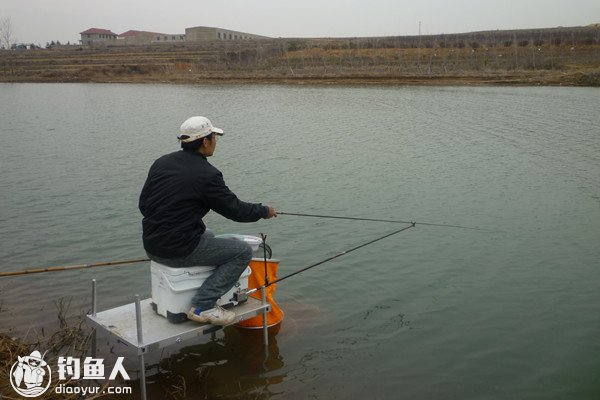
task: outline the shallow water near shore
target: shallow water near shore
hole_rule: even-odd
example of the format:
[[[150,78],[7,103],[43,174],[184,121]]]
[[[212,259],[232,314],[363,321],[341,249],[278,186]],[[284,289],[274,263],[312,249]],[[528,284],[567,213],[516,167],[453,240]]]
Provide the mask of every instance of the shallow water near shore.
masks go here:
[[[191,115],[205,115],[226,132],[210,161],[222,171],[228,185],[241,199],[271,204],[281,211],[415,221],[417,226],[280,283],[276,298],[287,315],[265,361],[259,339],[230,329],[210,343],[188,343],[152,359],[150,392],[158,394],[177,374],[185,378],[188,397],[242,398],[599,399],[600,305],[600,91],[591,88],[497,87],[458,87],[192,86],[81,84],[0,84],[0,221],[0,271],[111,260],[144,256],[137,199],[152,160],[177,148],[176,135],[180,123]],[[71,315],[89,310],[91,278],[98,279],[100,310],[131,302],[134,295],[150,296],[150,275],[147,264],[0,278],[0,328],[16,336],[53,329],[56,317],[55,299],[71,297]],[[216,233],[267,234],[282,275],[398,229],[400,225],[284,216],[251,224],[237,224],[212,213],[205,220]],[[424,226],[418,222],[464,225],[483,229],[473,230]]]

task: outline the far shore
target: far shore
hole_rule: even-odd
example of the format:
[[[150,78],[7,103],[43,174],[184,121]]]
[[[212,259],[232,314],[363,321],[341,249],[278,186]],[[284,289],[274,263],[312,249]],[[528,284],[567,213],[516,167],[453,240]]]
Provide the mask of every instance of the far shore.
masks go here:
[[[101,46],[96,47],[70,46],[23,50],[0,50],[0,82],[57,82],[204,84],[386,85],[453,85],[576,86],[600,87],[600,56],[599,27],[522,31],[517,33],[500,31],[454,35],[443,35],[419,38],[411,37],[332,39],[273,39],[224,42],[210,41],[175,45]]]

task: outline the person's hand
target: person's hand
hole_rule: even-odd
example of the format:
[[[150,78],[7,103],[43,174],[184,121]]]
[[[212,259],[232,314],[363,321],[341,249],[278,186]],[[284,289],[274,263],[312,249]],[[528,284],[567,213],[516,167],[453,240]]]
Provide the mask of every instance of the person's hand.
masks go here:
[[[268,215],[265,219],[269,219],[275,217],[277,217],[277,213],[275,209],[271,206],[269,205],[267,206],[269,210]]]

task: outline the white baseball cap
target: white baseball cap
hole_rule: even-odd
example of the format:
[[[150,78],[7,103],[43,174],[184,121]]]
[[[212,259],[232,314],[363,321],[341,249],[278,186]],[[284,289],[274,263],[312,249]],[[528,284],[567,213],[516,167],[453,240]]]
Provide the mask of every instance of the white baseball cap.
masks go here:
[[[180,128],[180,134],[176,137],[182,142],[191,142],[214,133],[218,135],[223,135],[224,133],[222,129],[213,126],[211,122],[208,118],[201,116],[195,116],[184,121]]]

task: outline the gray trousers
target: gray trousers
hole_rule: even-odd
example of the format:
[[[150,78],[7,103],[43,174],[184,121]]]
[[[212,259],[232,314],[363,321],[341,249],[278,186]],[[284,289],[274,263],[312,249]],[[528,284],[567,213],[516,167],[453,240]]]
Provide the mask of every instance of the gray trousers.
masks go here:
[[[213,232],[206,230],[202,236],[197,246],[191,254],[185,257],[170,259],[158,257],[148,254],[151,259],[157,262],[173,268],[178,268],[198,266],[216,266],[211,276],[205,280],[192,299],[191,306],[198,308],[203,311],[214,307],[218,299],[232,288],[252,259],[252,249],[248,243],[233,239],[216,238]]]

